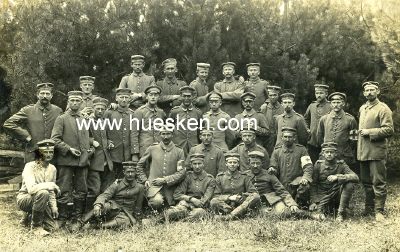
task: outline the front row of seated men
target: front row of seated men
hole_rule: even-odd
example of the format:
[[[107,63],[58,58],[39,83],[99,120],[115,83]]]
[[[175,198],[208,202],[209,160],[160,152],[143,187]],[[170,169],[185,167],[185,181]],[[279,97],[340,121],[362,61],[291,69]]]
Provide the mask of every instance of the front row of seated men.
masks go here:
[[[241,169],[240,154],[232,152],[225,153],[225,162],[226,170],[217,174],[215,178],[206,171],[204,153],[190,153],[190,171],[185,170],[183,151],[171,141],[172,131],[166,127],[160,131],[162,141],[149,147],[139,162],[131,161],[122,163],[124,178],[117,180],[100,195],[93,204],[93,209],[86,213],[74,224],[73,231],[77,231],[86,223],[96,223],[99,228],[121,228],[141,223],[143,202],[147,202],[149,208],[160,214],[156,221],[167,222],[181,219],[187,221],[212,216],[218,220],[231,220],[258,213],[276,216],[280,218],[293,217],[323,220],[327,214],[336,211],[336,219],[342,222],[346,215],[354,188],[354,183],[358,183],[358,176],[341,160],[337,159],[337,144],[332,142],[324,143],[321,158],[313,165],[308,156],[304,156],[300,146],[284,139],[283,144],[277,147],[271,157],[270,169],[262,165],[266,156],[262,151],[249,151],[248,170]],[[50,163],[54,153],[54,141],[48,139],[39,142],[35,160],[26,164],[22,175],[23,179],[22,187],[17,197],[17,204],[20,209],[27,213],[24,220],[26,225],[31,225],[31,230],[37,235],[47,235],[57,227],[56,220],[58,216],[56,198],[60,191],[56,183],[56,168]],[[297,164],[280,161],[280,152],[285,154],[294,153]],[[282,137],[290,138],[292,129],[286,128]],[[165,152],[173,152],[166,160]],[[144,169],[147,162],[150,170]]]

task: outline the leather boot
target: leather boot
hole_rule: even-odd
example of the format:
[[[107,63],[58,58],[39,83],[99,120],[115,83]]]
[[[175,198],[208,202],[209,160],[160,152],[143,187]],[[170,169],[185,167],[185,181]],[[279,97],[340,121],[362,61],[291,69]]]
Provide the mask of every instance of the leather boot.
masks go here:
[[[78,199],[74,199],[74,209],[72,213],[72,222],[68,229],[72,232],[76,232],[80,230],[82,226],[81,219],[82,216],[85,208],[85,200]]]
[[[101,228],[106,229],[116,228],[120,226],[119,225],[116,220],[111,220],[107,222],[106,222],[101,225]]]
[[[86,198],[86,201],[85,212],[88,212],[92,210],[93,209],[93,205],[96,200],[96,197],[90,197],[90,196]]]
[[[50,233],[43,229],[42,225],[43,221],[44,213],[43,211],[37,211],[33,210],[32,213],[31,232],[33,232],[34,235],[39,236],[46,236],[50,234]]]
[[[31,220],[31,214],[27,212],[24,211],[23,214],[23,216],[19,222],[21,226],[28,227],[30,226]]]
[[[365,208],[362,214],[364,216],[369,216],[374,215],[375,211],[375,194],[372,187],[364,187],[365,193]]]

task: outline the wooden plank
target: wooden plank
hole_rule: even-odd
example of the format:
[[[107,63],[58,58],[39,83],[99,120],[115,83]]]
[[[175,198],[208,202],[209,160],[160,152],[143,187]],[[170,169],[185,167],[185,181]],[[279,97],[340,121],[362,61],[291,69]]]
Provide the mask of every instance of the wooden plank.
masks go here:
[[[18,184],[22,183],[22,175],[18,175],[20,176],[17,176],[9,180],[8,181],[9,184]]]
[[[4,166],[0,166],[0,172],[19,172],[23,170],[23,167],[18,167]]]
[[[18,191],[20,189],[20,185],[18,184],[0,184],[0,192],[5,192]]]
[[[7,150],[0,150],[0,156],[8,157],[23,158],[24,158],[24,153],[23,151]]]

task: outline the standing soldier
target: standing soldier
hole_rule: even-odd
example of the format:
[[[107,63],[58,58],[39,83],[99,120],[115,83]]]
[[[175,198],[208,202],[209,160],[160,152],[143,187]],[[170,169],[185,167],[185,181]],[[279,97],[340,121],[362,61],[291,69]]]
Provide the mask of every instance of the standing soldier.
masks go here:
[[[213,128],[207,129],[205,128],[200,131],[200,139],[202,143],[198,145],[191,148],[188,156],[186,160],[186,167],[190,167],[190,156],[195,153],[200,153],[204,155],[204,171],[210,174],[214,177],[219,173],[225,170],[225,159],[223,150],[219,147],[213,143],[213,136],[215,132]]]
[[[281,95],[282,104],[284,108],[284,113],[279,115],[275,117],[275,130],[277,133],[276,145],[274,146],[278,146],[281,144],[282,134],[282,127],[290,127],[296,129],[297,135],[296,142],[306,147],[307,142],[309,138],[309,133],[304,117],[293,110],[295,104],[294,99],[295,101],[295,95],[291,93],[285,93]]]
[[[264,146],[265,146],[269,154],[271,155],[273,151],[274,147],[276,143],[277,132],[275,130],[274,126],[275,116],[279,115],[283,113],[284,113],[284,109],[282,105],[278,102],[279,97],[279,93],[281,89],[279,86],[268,86],[268,98],[265,102],[261,107],[260,111],[266,118],[270,132],[269,136],[266,138]]]
[[[138,178],[141,183],[144,183],[147,189],[145,197],[147,197],[149,206],[156,210],[160,210],[165,206],[169,206],[174,205],[173,193],[179,183],[184,179],[186,172],[184,165],[184,154],[183,150],[176,146],[172,141],[173,131],[166,126],[163,126],[160,130],[161,143],[157,144],[154,144],[147,149],[139,161],[137,166],[138,172]],[[150,170],[145,170],[147,163],[150,167]]]
[[[248,128],[250,129],[243,129],[240,133],[242,142],[231,150],[231,152],[239,153],[240,157],[240,167],[241,171],[246,171],[250,170],[249,155],[250,152],[255,151],[259,151],[263,153],[264,155],[263,164],[263,169],[267,169],[269,166],[269,156],[265,148],[260,145],[259,146],[256,142],[256,134],[254,129],[252,128]]]
[[[354,191],[354,183],[358,183],[359,179],[357,175],[353,172],[343,160],[337,159],[337,144],[333,142],[327,142],[322,144],[322,150],[323,160],[318,160],[313,168],[312,181],[310,191],[311,201],[310,210],[318,209],[318,212],[323,215],[319,219],[324,219],[325,215],[337,208],[337,221],[342,221],[346,216],[346,212],[349,207],[350,200]]]
[[[116,91],[117,108],[108,110],[104,114],[104,118],[112,123],[114,121],[118,124],[120,124],[120,128],[114,127],[113,128],[107,127],[107,133],[108,137],[111,142],[111,145],[109,145],[111,159],[113,163],[113,167],[115,174],[116,178],[122,178],[123,175],[122,162],[129,161],[134,157],[132,157],[135,152],[135,148],[137,148],[135,141],[132,140],[134,135],[132,132],[136,130],[135,128],[131,128],[131,124],[130,121],[133,114],[134,113],[129,107],[131,96],[131,90],[126,88],[118,88]]]
[[[184,180],[177,187],[173,195],[174,199],[179,202],[177,205],[169,209],[164,212],[167,221],[172,220],[184,219],[186,221],[196,220],[206,216],[207,212],[205,208],[207,208],[211,199],[213,196],[215,188],[215,180],[213,176],[204,171],[204,155],[200,153],[194,153],[189,157],[192,171],[188,171]]]
[[[226,152],[228,150],[228,146],[226,140],[226,136],[228,129],[224,130],[223,128],[227,128],[228,122],[231,118],[227,113],[221,110],[222,100],[222,96],[220,93],[212,92],[207,95],[207,100],[211,110],[203,114],[204,123],[208,121],[209,125],[202,125],[202,127],[207,126],[214,129],[213,140],[214,144]]]
[[[165,77],[163,80],[160,80],[156,83],[163,91],[158,102],[159,106],[164,110],[167,115],[170,113],[171,108],[180,105],[181,103],[179,92],[180,88],[187,85],[185,81],[179,80],[176,77],[176,72],[178,71],[177,66],[177,61],[173,57],[168,59],[164,60],[162,64],[163,66]]]
[[[256,189],[250,180],[250,177],[245,173],[240,171],[239,162],[240,156],[236,153],[225,153],[227,171],[219,173],[216,178],[216,188],[214,192],[214,198],[211,200],[210,205],[214,212],[225,214],[215,218],[223,220],[231,220],[239,217],[244,214],[260,200],[259,196]]]
[[[153,85],[146,88],[145,91],[147,103],[139,108],[135,111],[133,117],[137,119],[140,125],[134,124],[132,133],[133,137],[133,142],[131,143],[133,147],[134,151],[133,159],[138,160],[144,153],[148,147],[155,143],[159,141],[158,136],[159,132],[155,130],[154,124],[154,120],[158,118],[165,121],[166,116],[165,112],[160,108],[157,105],[162,89],[156,85]]]
[[[57,169],[49,162],[52,160],[54,153],[54,141],[50,139],[46,139],[37,143],[37,148],[35,151],[35,161],[27,162],[22,173],[22,185],[17,197],[17,206],[26,213],[24,222],[28,222],[29,218],[28,215],[31,215],[31,231],[33,231],[36,236],[45,236],[50,234],[49,232],[54,231],[57,226],[54,219],[58,217],[58,210],[56,200],[56,196],[60,191],[59,187],[56,184],[56,177]]]
[[[254,110],[259,111],[261,107],[267,99],[268,97],[268,93],[267,89],[269,85],[269,83],[265,80],[259,78],[260,70],[260,63],[250,63],[246,65],[247,67],[247,71],[249,78],[248,80],[244,82],[245,88],[245,92],[251,92],[258,95],[255,97],[254,106]]]
[[[315,89],[315,93],[316,101],[315,101],[309,105],[304,115],[304,119],[305,119],[309,129],[310,134],[310,138],[308,141],[308,151],[313,162],[315,162],[319,159],[319,155],[321,151],[320,145],[318,145],[317,136],[317,130],[319,121],[321,117],[327,114],[331,111],[331,105],[327,98],[329,86],[321,84],[314,85]]]
[[[113,183],[100,195],[99,195],[94,203],[93,208],[90,212],[86,213],[80,221],[80,228],[86,223],[94,217],[105,220],[99,227],[104,229],[109,228],[125,228],[129,226],[132,226],[141,222],[142,214],[142,208],[145,190],[143,185],[136,182],[136,162],[131,161],[123,162],[124,175],[123,179],[118,180]]]
[[[354,149],[354,142],[350,140],[350,133],[355,131],[357,128],[357,123],[355,118],[351,115],[343,111],[346,101],[346,95],[343,93],[335,92],[328,96],[332,107],[332,111],[329,114],[322,116],[319,122],[317,132],[317,142],[319,147],[325,142],[333,142],[337,143],[337,154],[339,159],[344,160],[346,164],[350,166],[355,164]]]
[[[100,127],[96,127],[91,123],[90,132],[94,140],[94,143],[98,143],[99,145],[96,144],[94,153],[90,161],[90,163],[87,180],[88,192],[86,200],[86,211],[91,210],[94,202],[97,196],[105,190],[115,179],[112,160],[108,149],[111,144],[107,136],[107,133],[105,129]],[[98,97],[93,99],[94,115],[94,122],[99,126],[98,122],[104,123],[104,114],[106,109],[108,105],[108,100],[104,98]]]
[[[295,144],[296,134],[296,129],[288,127],[282,127],[282,144],[275,147],[270,160],[270,167],[268,172],[276,175],[285,188],[286,188],[299,205],[303,207],[308,205],[308,196],[309,183],[311,182],[311,178],[313,165],[305,147],[299,144]]]
[[[82,103],[80,109],[82,113],[92,114],[93,112],[93,99],[97,97],[96,95],[93,95],[95,77],[89,76],[80,76],[79,79],[80,83],[80,87],[83,93],[82,99]]]
[[[241,125],[247,124],[255,129],[257,143],[261,145],[264,143],[265,139],[269,134],[269,127],[267,121],[265,117],[262,113],[257,112],[254,108],[256,97],[255,93],[248,92],[241,95],[241,102],[244,109],[242,113],[236,115],[235,117],[239,122],[240,126]],[[255,124],[251,125],[252,124],[251,120],[256,122]]]
[[[4,122],[4,129],[8,130],[19,138],[26,142],[25,155],[25,162],[33,161],[34,157],[33,151],[34,151],[38,142],[51,137],[51,132],[53,128],[56,118],[62,113],[62,109],[57,106],[50,103],[53,95],[52,90],[54,85],[51,83],[41,83],[37,85],[37,96],[38,100],[36,104],[29,105],[24,107],[18,112]]]
[[[381,221],[385,218],[384,213],[387,190],[386,180],[387,172],[385,164],[387,155],[387,138],[393,134],[394,130],[392,116],[392,112],[389,107],[378,99],[378,95],[380,94],[379,83],[369,81],[362,84],[367,102],[360,107],[359,133],[358,140],[357,157],[360,162],[360,176],[366,194],[365,209],[365,214],[373,214],[375,211],[375,217],[377,221]]]
[[[227,113],[232,117],[241,112],[242,110],[240,102],[240,98],[244,91],[244,86],[241,81],[234,78],[235,68],[236,64],[232,62],[227,62],[222,64],[224,79],[214,84],[214,91],[220,93],[222,96],[222,105],[221,109]]]
[[[81,124],[84,119],[79,110],[82,102],[83,93],[80,91],[70,91],[68,94],[68,105],[69,109],[63,114],[58,117],[55,122],[51,137],[56,143],[55,147],[57,151],[56,160],[58,173],[57,184],[60,188],[61,194],[58,200],[59,211],[61,224],[68,218],[67,204],[72,201],[74,206],[72,214],[73,222],[76,222],[83,213],[85,208],[85,202],[87,194],[87,176],[90,156],[94,153],[94,147],[90,144],[99,145],[89,138],[89,130],[78,128],[78,123]],[[75,230],[75,225],[71,225],[72,230]]]
[[[195,92],[194,97],[195,95],[194,105],[202,111],[202,113],[208,111],[208,103],[206,99],[207,95],[209,92],[209,88],[207,84],[207,80],[209,73],[210,64],[206,63],[197,63],[197,67],[196,71],[197,75],[197,78],[190,83],[190,86],[194,88]]]
[[[194,96],[195,89],[189,86],[185,86],[180,88],[180,92],[182,104],[173,108],[170,113],[169,118],[173,119],[175,124],[174,137],[174,143],[183,150],[186,157],[191,147],[199,144],[198,133],[198,128],[200,128],[200,121],[202,117],[202,112],[197,108],[192,103]]]
[[[154,76],[150,75],[146,75],[143,71],[145,64],[145,57],[141,55],[131,55],[131,67],[133,68],[133,72],[123,77],[119,85],[119,88],[129,88],[132,92],[132,98],[131,103],[135,110],[144,104],[146,100],[145,97],[145,89],[150,86],[155,84],[155,80]]]

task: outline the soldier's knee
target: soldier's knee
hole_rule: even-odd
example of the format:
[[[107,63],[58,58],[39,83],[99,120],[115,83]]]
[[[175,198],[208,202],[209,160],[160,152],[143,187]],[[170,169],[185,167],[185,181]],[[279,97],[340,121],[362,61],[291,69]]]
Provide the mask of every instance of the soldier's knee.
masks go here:
[[[39,190],[35,195],[35,199],[38,200],[43,200],[45,201],[49,199],[50,195],[49,191],[47,190]]]
[[[192,216],[201,217],[206,215],[207,213],[207,211],[205,209],[201,208],[196,208],[192,210],[191,214]]]
[[[354,192],[354,184],[350,182],[343,184],[343,191],[350,193]]]
[[[278,202],[273,205],[273,209],[275,214],[281,215],[285,212],[286,208],[286,205],[281,201]]]
[[[220,205],[220,201],[217,199],[215,198],[210,201],[210,206],[211,208],[215,208],[219,206]]]
[[[162,207],[164,203],[164,197],[159,193],[157,193],[154,197],[150,198],[148,202],[151,207],[155,209],[159,209],[162,208]]]

